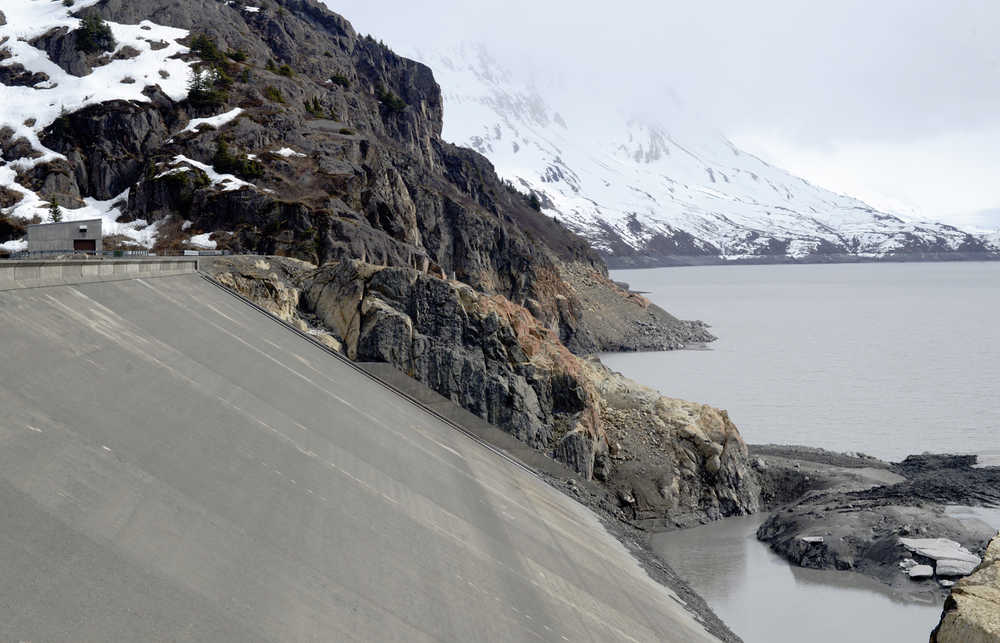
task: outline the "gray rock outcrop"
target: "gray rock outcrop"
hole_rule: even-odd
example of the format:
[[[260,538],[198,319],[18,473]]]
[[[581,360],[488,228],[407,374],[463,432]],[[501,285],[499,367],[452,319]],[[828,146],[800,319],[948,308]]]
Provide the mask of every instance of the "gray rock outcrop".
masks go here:
[[[290,322],[314,332],[323,327],[346,355],[355,360],[386,362],[524,442],[604,485],[616,506],[611,511],[621,519],[650,526],[681,526],[757,511],[760,492],[743,440],[725,412],[708,406],[668,398],[608,370],[596,360],[581,359],[566,349],[554,329],[546,327],[529,311],[501,296],[484,294],[462,283],[413,269],[377,266],[350,259],[316,268],[275,258],[225,257],[212,262],[214,277],[284,319],[294,307]]]
[[[994,643],[1000,640],[1000,535],[990,543],[979,567],[969,576],[955,583],[948,598],[945,603],[941,621],[930,637],[930,643]]]
[[[358,361],[387,362],[489,422],[503,428],[534,447],[552,451],[553,455],[588,477],[592,476],[595,444],[599,442],[593,400],[580,379],[572,371],[574,357],[527,312],[498,297],[487,296],[460,282],[451,282],[412,269],[374,266],[357,261],[344,260],[321,267],[306,283],[303,291],[306,308],[343,340],[347,356]]]

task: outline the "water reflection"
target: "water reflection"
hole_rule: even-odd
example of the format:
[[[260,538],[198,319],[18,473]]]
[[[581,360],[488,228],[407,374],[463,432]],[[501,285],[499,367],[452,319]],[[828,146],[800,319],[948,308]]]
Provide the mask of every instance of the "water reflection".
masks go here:
[[[945,510],[947,514],[963,522],[980,521],[984,523],[995,530],[1000,530],[1000,508],[994,507],[974,507],[970,506],[952,505]]]
[[[815,643],[925,641],[940,617],[940,600],[925,605],[904,600],[877,582],[857,574],[794,568],[756,540],[755,533],[764,515],[722,521],[693,529],[656,535],[652,545],[704,598],[726,623],[747,643],[808,641]]]

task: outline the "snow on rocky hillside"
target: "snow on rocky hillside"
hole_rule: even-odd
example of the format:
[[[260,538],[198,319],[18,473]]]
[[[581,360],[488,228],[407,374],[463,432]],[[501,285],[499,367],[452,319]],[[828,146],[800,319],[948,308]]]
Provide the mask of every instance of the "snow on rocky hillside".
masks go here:
[[[147,102],[151,99],[143,92],[149,85],[157,85],[170,98],[181,101],[186,95],[190,73],[188,64],[175,56],[188,52],[188,48],[176,42],[189,34],[186,30],[165,27],[146,21],[133,25],[107,23],[116,43],[113,49],[96,57],[94,67],[84,75],[72,75],[52,60],[37,41],[56,30],[77,30],[83,21],[74,14],[95,4],[99,0],[76,0],[69,8],[60,0],[4,0],[0,9],[0,142],[5,142],[0,167],[0,213],[23,220],[49,220],[49,202],[21,183],[18,177],[38,166],[65,157],[45,147],[39,139],[40,133],[65,115],[87,106],[115,100]],[[102,218],[104,234],[120,234],[141,245],[150,246],[157,230],[142,220],[117,223],[120,212],[116,205],[127,199],[128,191],[106,202],[87,197],[82,208],[63,203],[64,221]],[[23,240],[15,239],[0,244],[0,250],[17,251],[27,246]]]
[[[916,223],[876,210],[861,201],[817,187],[742,150],[675,104],[658,105],[656,119],[588,114],[577,105],[565,106],[577,110],[573,117],[548,105],[545,96],[532,86],[519,82],[481,47],[464,46],[446,55],[418,55],[433,68],[445,95],[445,138],[477,149],[494,163],[499,174],[520,188],[538,194],[546,212],[559,218],[607,256],[611,265],[640,265],[756,258],[785,259],[901,256],[926,258],[987,252],[983,239],[950,226],[929,222]]]

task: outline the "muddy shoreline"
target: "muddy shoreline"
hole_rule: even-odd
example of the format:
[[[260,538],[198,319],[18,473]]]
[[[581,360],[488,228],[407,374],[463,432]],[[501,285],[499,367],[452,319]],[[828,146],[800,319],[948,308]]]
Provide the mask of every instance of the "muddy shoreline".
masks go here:
[[[940,600],[954,581],[971,572],[997,530],[975,519],[959,520],[947,511],[948,506],[1000,506],[1000,467],[977,468],[976,456],[944,455],[915,455],[895,464],[856,454],[839,454],[813,449],[771,446],[750,447],[751,456],[763,463],[764,489],[772,494],[768,506],[774,513],[758,528],[757,537],[791,564],[816,569],[832,569],[862,573],[915,600]],[[956,549],[942,553],[917,546],[943,538]]]

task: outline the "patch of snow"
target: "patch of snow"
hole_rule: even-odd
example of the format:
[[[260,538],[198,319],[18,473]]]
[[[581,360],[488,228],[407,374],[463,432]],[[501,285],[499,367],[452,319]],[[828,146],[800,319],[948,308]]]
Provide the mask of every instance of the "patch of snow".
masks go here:
[[[252,13],[256,13],[260,11],[260,7],[252,6],[243,6],[242,9],[247,12]]]
[[[792,257],[800,258],[814,253],[819,245],[819,241],[797,239],[793,239],[788,245],[786,253]]]
[[[307,155],[296,151],[290,148],[286,147],[278,150],[273,150],[272,153],[287,158],[295,156],[296,157],[306,157]]]
[[[189,158],[183,155],[176,155],[169,165],[174,165],[187,164],[204,172],[213,186],[218,186],[224,191],[228,191],[237,190],[246,187],[257,189],[252,183],[242,180],[231,174],[223,174],[219,173],[211,166]],[[183,167],[177,167],[159,174],[156,178],[171,174],[189,171],[189,168]]]
[[[938,576],[964,576],[972,573],[982,561],[979,557],[968,550],[959,543],[949,539],[941,538],[927,538],[921,539],[899,538],[899,543],[914,553],[936,561],[935,571]]]
[[[984,240],[987,245],[997,251],[1000,251],[1000,231],[994,231],[996,232],[989,233],[985,235]]]
[[[211,117],[200,118],[192,119],[185,128],[179,132],[174,136],[189,132],[197,132],[198,128],[204,125],[210,126],[214,129],[218,129],[237,118],[244,110],[238,107],[228,112]]]
[[[216,249],[217,245],[216,241],[210,239],[211,232],[192,236],[189,241],[190,245],[204,249]]]
[[[179,101],[186,97],[189,65],[175,56],[189,52],[187,48],[176,41],[188,36],[188,31],[144,21],[137,25],[126,25],[108,22],[119,47],[130,46],[140,52],[138,56],[125,60],[115,60],[96,68],[87,76],[77,77],[67,73],[47,57],[45,52],[27,42],[55,28],[77,29],[81,21],[69,15],[62,3],[33,0],[4,0],[3,9],[8,23],[0,28],[0,39],[12,55],[3,62],[7,65],[19,63],[28,71],[45,73],[54,89],[39,89],[17,86],[0,88],[3,99],[0,103],[0,124],[15,129],[14,137],[40,132],[53,123],[63,110],[71,112],[86,106],[114,100],[149,102],[149,98],[142,93],[146,86],[157,85],[171,98]],[[96,4],[97,0],[78,0],[73,7],[74,11]],[[166,41],[166,48],[153,50],[152,42]],[[124,77],[131,77],[140,82],[126,85],[120,82]],[[36,120],[30,127],[23,124],[30,119]],[[168,74],[167,78],[161,78],[160,70]]]
[[[44,220],[47,216],[49,203],[34,192],[16,182],[16,173],[9,163],[7,166],[0,166],[0,186],[5,187],[15,192],[19,192],[22,196],[20,200],[2,211],[5,215],[23,219],[30,219],[37,215]]]
[[[85,198],[86,207],[73,210],[63,209],[64,221],[98,218],[102,219],[102,234],[106,236],[119,235],[127,238],[138,245],[149,248],[155,243],[157,231],[162,221],[155,222],[151,227],[145,220],[138,220],[127,222],[119,222],[118,219],[122,213],[119,204],[127,202],[130,190],[126,189],[123,193],[105,201],[101,201],[91,198]]]
[[[0,249],[5,250],[8,252],[13,253],[21,252],[27,250],[28,245],[26,240],[22,239],[17,240],[10,240],[6,242],[0,243]]]

